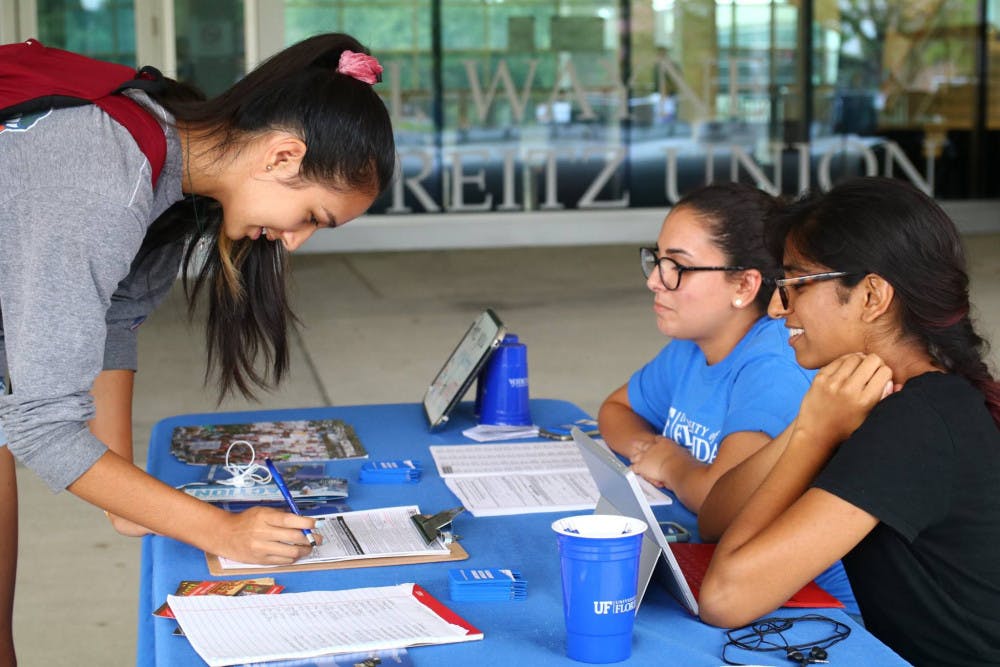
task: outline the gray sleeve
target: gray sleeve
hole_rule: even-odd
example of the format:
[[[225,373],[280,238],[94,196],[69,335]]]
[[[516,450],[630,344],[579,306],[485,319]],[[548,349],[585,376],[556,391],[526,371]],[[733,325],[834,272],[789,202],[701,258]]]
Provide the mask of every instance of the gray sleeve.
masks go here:
[[[103,370],[129,370],[136,371],[138,367],[138,348],[137,333],[129,321],[115,320],[108,320],[107,336],[105,342],[105,349]]]
[[[151,251],[147,256],[133,262],[129,275],[118,285],[106,315],[107,331],[103,370],[121,369],[138,370],[137,335],[140,326],[166,296],[177,277],[184,247],[184,240],[179,240]]]
[[[55,492],[66,487],[92,466],[108,448],[91,434],[86,423],[95,415],[90,388],[104,364],[107,327],[106,316],[115,290],[127,274],[146,230],[136,211],[87,190],[64,187],[25,189],[3,204],[4,237],[0,249],[0,300],[2,304],[6,359],[16,394],[0,398],[0,417],[12,454],[37,473]]]

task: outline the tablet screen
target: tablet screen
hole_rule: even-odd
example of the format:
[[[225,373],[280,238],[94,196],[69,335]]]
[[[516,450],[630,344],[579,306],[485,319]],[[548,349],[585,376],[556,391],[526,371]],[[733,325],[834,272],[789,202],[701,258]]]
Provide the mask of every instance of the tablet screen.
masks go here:
[[[505,331],[502,323],[492,310],[487,309],[471,325],[428,388],[422,400],[430,427],[438,426],[446,421],[450,412],[462,398],[493,351],[503,338]]]

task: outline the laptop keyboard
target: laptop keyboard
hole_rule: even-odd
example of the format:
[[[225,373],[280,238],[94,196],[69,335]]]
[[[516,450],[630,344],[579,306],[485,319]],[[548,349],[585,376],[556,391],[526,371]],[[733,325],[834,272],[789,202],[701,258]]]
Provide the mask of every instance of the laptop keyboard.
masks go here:
[[[688,543],[673,543],[669,546],[695,597],[697,597],[716,544]]]

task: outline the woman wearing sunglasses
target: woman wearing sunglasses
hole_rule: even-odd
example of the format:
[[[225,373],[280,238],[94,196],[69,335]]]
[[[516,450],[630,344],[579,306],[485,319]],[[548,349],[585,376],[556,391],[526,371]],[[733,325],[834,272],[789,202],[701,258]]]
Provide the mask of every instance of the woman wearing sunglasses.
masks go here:
[[[780,268],[763,245],[763,221],[778,205],[776,199],[756,188],[738,183],[719,183],[692,192],[674,206],[662,225],[656,248],[641,248],[640,256],[659,330],[673,341],[605,400],[599,411],[599,429],[611,448],[629,459],[635,472],[653,483],[671,490],[686,507],[697,513],[715,480],[764,446],[790,424],[813,375],[798,365],[781,322],[765,314],[773,285],[766,285],[765,276],[776,276]],[[853,598],[843,570],[837,564],[819,583],[855,611]],[[733,506],[717,510],[732,515],[749,494],[732,497]]]
[[[706,506],[738,486],[757,489],[724,534],[700,591],[701,618],[719,626],[741,625],[773,609],[831,563],[842,557],[868,629],[902,656],[916,665],[1000,665],[1000,387],[982,359],[986,344],[971,324],[964,254],[954,224],[932,199],[900,180],[869,178],[854,180],[796,204],[776,219],[772,234],[785,274],[770,305],[772,315],[783,317],[797,358],[803,366],[820,369],[790,429],[718,483]]]

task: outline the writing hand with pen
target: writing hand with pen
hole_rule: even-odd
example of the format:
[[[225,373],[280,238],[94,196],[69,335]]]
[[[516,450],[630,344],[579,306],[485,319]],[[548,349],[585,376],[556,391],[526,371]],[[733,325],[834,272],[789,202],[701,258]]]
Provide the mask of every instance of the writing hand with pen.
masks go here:
[[[313,534],[316,518],[301,515],[283,479],[271,461],[266,459],[265,464],[291,513],[270,507],[254,507],[239,513],[230,513],[217,508],[212,508],[225,517],[224,530],[212,530],[214,545],[206,547],[206,551],[243,563],[274,566],[289,565],[300,559],[309,555],[322,540],[322,536]]]
[[[282,476],[270,458],[265,458],[265,464],[271,476],[272,480],[277,486],[289,509],[293,514],[301,518],[308,518],[302,516]],[[318,543],[311,529],[315,524],[315,520],[312,520],[312,524],[308,527],[301,528],[302,533],[312,548],[316,547]]]

